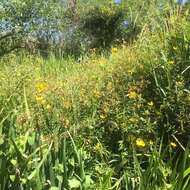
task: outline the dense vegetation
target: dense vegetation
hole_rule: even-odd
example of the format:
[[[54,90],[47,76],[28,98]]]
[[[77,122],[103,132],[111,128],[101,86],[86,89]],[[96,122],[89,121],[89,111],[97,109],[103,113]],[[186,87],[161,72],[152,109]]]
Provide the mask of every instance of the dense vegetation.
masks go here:
[[[166,2],[161,0],[112,1],[104,0],[78,1],[77,7],[71,6],[60,10],[56,1],[52,1],[51,6],[44,6],[43,1],[19,1],[12,1],[17,14],[13,14],[11,9],[5,9],[0,5],[0,9],[4,10],[1,15],[2,22],[8,17],[10,22],[15,23],[15,15],[19,16],[16,29],[20,29],[21,33],[16,30],[0,31],[0,161],[0,190],[67,190],[71,189],[92,190],[190,190],[190,184],[190,88],[190,20],[188,4],[179,5],[171,1]],[[32,43],[33,52],[26,44],[31,43],[28,39],[34,32],[49,29],[65,32],[70,26],[72,30],[60,43],[50,42],[49,38],[45,41],[36,38]],[[29,11],[22,13],[22,10],[38,10],[38,18],[45,17],[53,19],[63,19],[64,23],[57,22],[41,25],[33,23],[30,30],[26,30],[25,22],[33,21],[33,17],[28,17]],[[46,46],[46,57],[42,52],[44,42]],[[57,12],[51,17],[51,11]],[[17,48],[18,44],[23,48]],[[28,8],[23,9],[22,5]]]

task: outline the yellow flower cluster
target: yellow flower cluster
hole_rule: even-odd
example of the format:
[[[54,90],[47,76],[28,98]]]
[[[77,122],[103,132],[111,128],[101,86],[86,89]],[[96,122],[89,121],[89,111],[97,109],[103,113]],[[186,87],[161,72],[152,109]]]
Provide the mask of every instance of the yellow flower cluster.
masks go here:
[[[184,81],[176,81],[176,86],[181,87],[182,87],[184,83],[182,82]]]
[[[37,104],[41,105],[45,105],[46,103],[46,101],[44,97],[40,95],[39,95],[35,97]]]
[[[36,99],[37,104],[43,106],[46,110],[50,112],[52,110],[52,106],[49,104],[48,104],[46,100],[43,96],[39,95],[37,96],[35,96],[35,101]]]
[[[135,91],[131,91],[126,95],[131,99],[137,99],[138,95]]]
[[[42,82],[38,83],[37,83],[35,87],[36,87],[36,91],[39,93],[41,93],[47,90],[48,87],[46,83]]]
[[[37,82],[35,86],[36,92],[35,99],[38,105],[44,106],[42,107],[44,108],[48,111],[51,111],[52,110],[52,106],[48,103],[45,97],[45,94],[44,93],[48,90],[48,86],[47,83],[43,82]]]
[[[139,138],[137,138],[136,141],[136,146],[142,148],[146,146],[146,145],[143,139]]]
[[[114,46],[111,50],[112,54],[117,52],[119,50],[115,47]]]
[[[102,97],[101,96],[101,92],[97,90],[93,90],[95,91],[93,93],[96,98]]]

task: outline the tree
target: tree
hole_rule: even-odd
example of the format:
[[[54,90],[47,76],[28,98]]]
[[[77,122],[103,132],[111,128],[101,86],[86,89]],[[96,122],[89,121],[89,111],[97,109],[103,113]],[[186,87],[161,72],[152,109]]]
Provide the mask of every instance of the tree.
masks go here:
[[[50,28],[55,29],[59,29],[63,27],[63,23],[61,22],[62,18],[62,6],[59,0],[3,0],[0,4],[0,57],[11,52],[22,48],[26,48],[30,42],[36,31],[50,29]]]

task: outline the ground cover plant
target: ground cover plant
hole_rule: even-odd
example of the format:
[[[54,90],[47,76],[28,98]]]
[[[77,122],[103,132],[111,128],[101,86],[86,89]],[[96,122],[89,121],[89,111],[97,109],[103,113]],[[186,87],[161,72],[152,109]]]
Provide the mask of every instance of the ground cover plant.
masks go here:
[[[166,4],[161,1],[155,1],[147,2],[137,1],[135,5],[133,1],[106,1],[102,6],[100,1],[93,1],[89,10],[95,10],[96,15],[86,18],[84,13],[80,18],[84,21],[93,21],[107,18],[111,13],[111,22],[113,14],[109,8],[101,12],[104,6],[114,6],[117,11],[125,9],[127,2],[129,13],[122,16],[124,20],[128,19],[130,28],[124,33],[129,37],[130,32],[138,28],[138,32],[129,40],[125,40],[125,35],[115,32],[113,41],[106,47],[97,34],[96,39],[102,46],[91,47],[88,51],[83,51],[77,59],[68,52],[68,56],[59,57],[51,51],[45,59],[40,54],[23,51],[15,51],[0,57],[0,190],[68,190],[72,189],[93,190],[186,190],[190,189],[190,146],[189,141],[190,111],[190,20],[188,4],[181,5],[171,2]],[[76,16],[87,2],[81,1]],[[110,28],[103,27],[102,30],[108,32]],[[117,41],[116,35],[123,36]],[[112,41],[108,39],[102,38],[107,42]],[[89,26],[85,26],[86,30],[89,30]]]

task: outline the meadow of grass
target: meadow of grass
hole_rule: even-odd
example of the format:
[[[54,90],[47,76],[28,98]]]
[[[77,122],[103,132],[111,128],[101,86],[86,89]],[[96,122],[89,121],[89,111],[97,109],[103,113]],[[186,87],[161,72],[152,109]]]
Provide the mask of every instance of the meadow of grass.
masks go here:
[[[150,21],[154,23],[159,22],[156,29],[150,28],[145,24],[137,40],[131,44],[125,43],[117,47],[112,47],[110,54],[96,54],[96,49],[93,49],[79,60],[74,59],[71,57],[59,59],[51,55],[48,59],[44,59],[37,55],[30,55],[25,53],[11,54],[0,59],[0,190],[51,190],[76,189],[119,190],[190,190],[190,155],[189,151],[190,101],[190,23],[188,10],[183,11],[180,7],[170,9],[169,14],[165,16],[161,22],[155,19]]]

